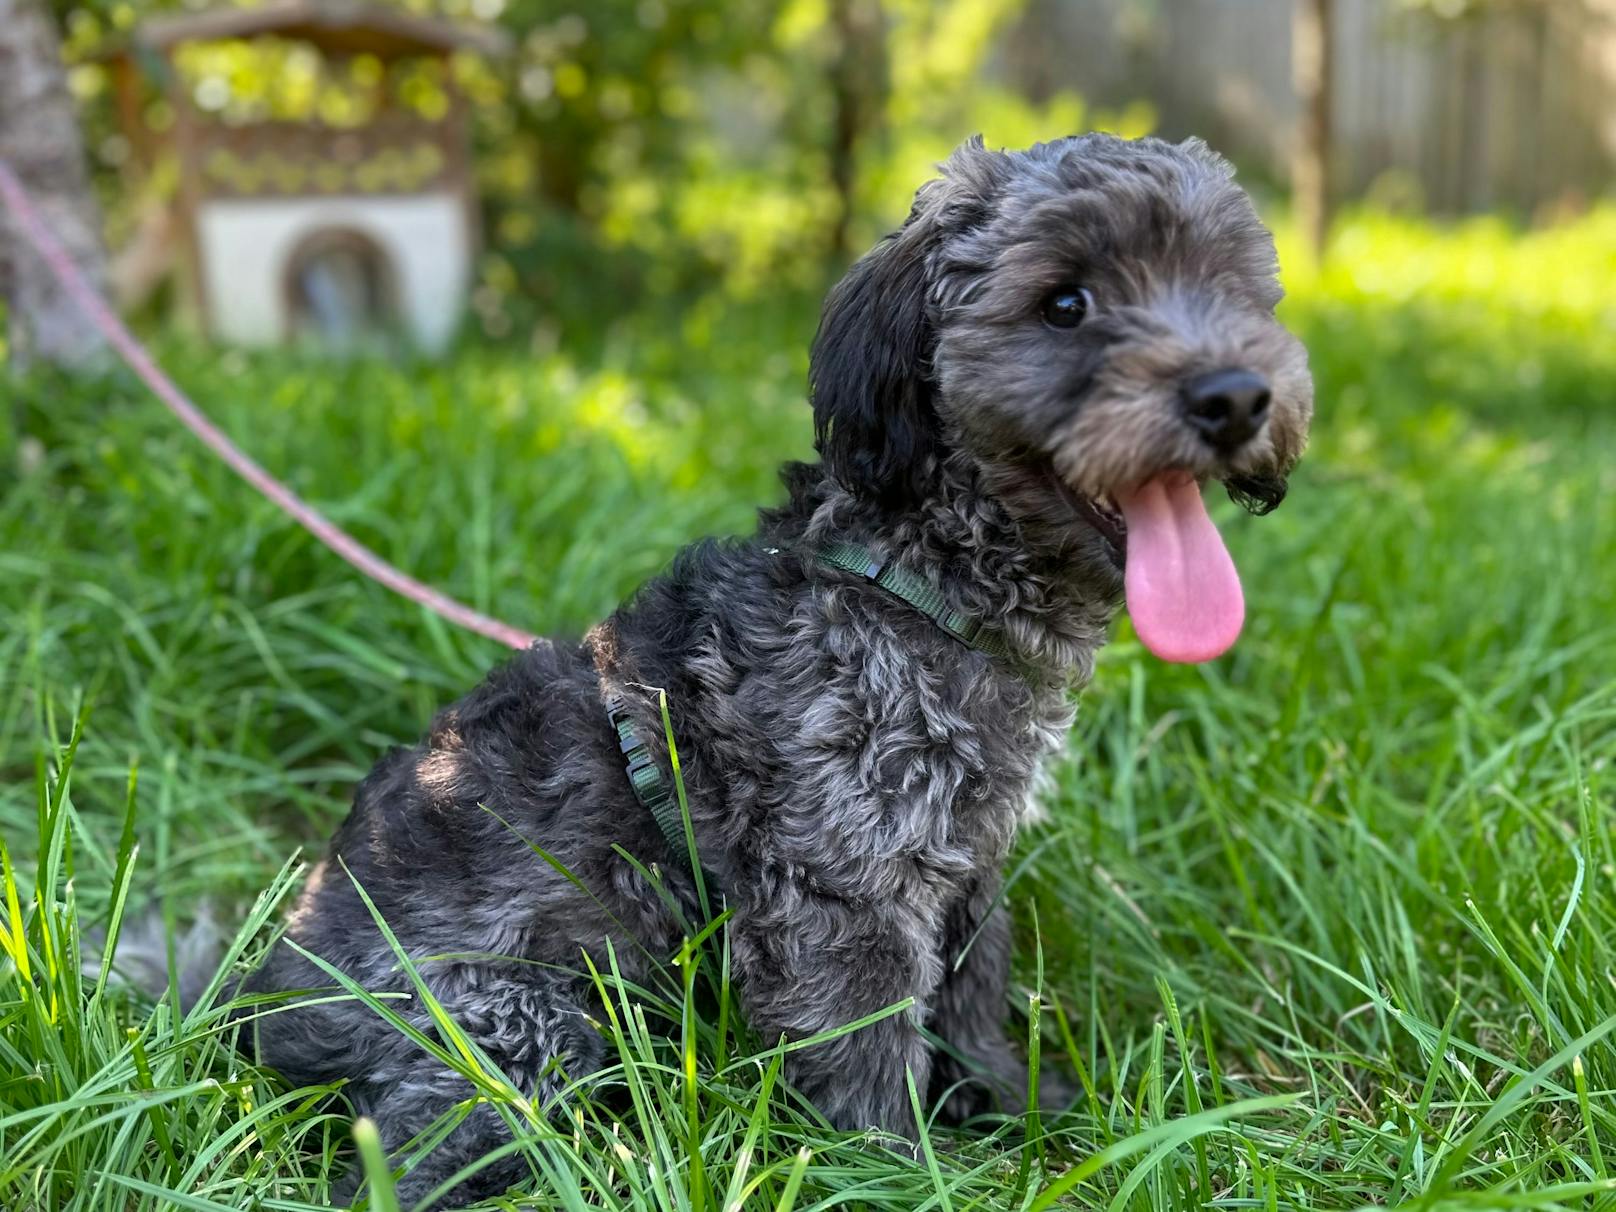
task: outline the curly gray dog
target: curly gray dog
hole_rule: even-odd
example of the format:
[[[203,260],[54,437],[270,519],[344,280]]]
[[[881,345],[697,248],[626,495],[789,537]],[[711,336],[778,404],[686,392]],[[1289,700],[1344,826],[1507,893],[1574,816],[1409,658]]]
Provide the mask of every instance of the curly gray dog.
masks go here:
[[[361,884],[411,955],[463,957],[424,965],[434,995],[507,1075],[540,1102],[605,1059],[581,952],[601,957],[609,939],[629,980],[679,943],[680,920],[619,848],[664,871],[667,887],[694,918],[693,874],[673,856],[653,798],[668,761],[654,686],[668,691],[701,863],[728,898],[734,979],[749,1022],[764,1040],[808,1037],[913,998],[914,1009],[790,1056],[789,1079],[838,1127],[915,1135],[905,1072],[955,1120],[987,1108],[1018,1109],[1027,1074],[1005,1028],[1010,927],[996,896],[1017,825],[1030,815],[1042,765],[1063,743],[1081,687],[1123,596],[1143,643],[1166,660],[1207,660],[1233,643],[1245,613],[1238,576],[1201,500],[1214,479],[1255,512],[1277,505],[1311,419],[1312,389],[1304,348],[1277,321],[1276,249],[1226,162],[1202,146],[1089,134],[1004,153],[968,141],[918,193],[906,224],[858,262],[828,297],[812,352],[810,382],[820,462],[786,467],[787,503],[762,512],[755,538],[695,543],[581,643],[536,644],[437,717],[421,745],[387,755],[368,778],[290,920],[289,937],[374,991],[410,990],[353,883]],[[347,1080],[346,1094],[395,1152],[471,1092],[463,1080],[359,1003],[329,1000],[259,1019],[261,1058],[297,1083]],[[494,1110],[481,1105],[404,1176],[402,1195],[421,1199],[509,1136]],[[330,987],[327,977],[282,943],[250,984],[258,992]],[[454,1186],[451,1203],[502,1189],[525,1172],[508,1157]],[[534,857],[522,837],[544,849],[581,881],[587,893]],[[402,1012],[431,1034],[420,1008]],[[624,775],[627,751],[643,786]]]

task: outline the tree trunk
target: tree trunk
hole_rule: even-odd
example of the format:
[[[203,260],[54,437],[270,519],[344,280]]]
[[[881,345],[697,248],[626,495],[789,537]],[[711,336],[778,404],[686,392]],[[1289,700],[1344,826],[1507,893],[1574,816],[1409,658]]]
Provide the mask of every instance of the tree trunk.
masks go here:
[[[105,289],[106,275],[99,211],[90,189],[76,113],[63,66],[59,41],[48,6],[41,0],[0,0],[0,153],[22,181],[52,231],[97,289]],[[104,347],[99,335],[72,300],[64,294],[39,256],[21,241],[15,221],[0,207],[0,293],[8,307],[10,352],[15,366],[37,361],[78,368],[99,359]]]
[[[829,238],[831,255],[840,263],[848,257],[850,227],[856,208],[856,162],[859,142],[878,115],[885,90],[886,57],[884,19],[878,0],[832,0],[830,18],[836,41],[836,57],[830,73],[833,98],[833,117],[828,159],[832,185],[837,195],[837,208]]]
[[[1333,0],[1294,0],[1292,31],[1292,64],[1293,82],[1301,111],[1292,167],[1292,183],[1296,220],[1315,257],[1322,257],[1331,225],[1333,197],[1332,187],[1333,135],[1332,102],[1334,67]]]

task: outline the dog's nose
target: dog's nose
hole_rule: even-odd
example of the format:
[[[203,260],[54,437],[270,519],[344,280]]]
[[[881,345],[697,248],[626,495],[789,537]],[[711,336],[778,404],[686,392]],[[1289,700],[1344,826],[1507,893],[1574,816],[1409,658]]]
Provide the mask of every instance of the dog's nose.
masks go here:
[[[1267,382],[1257,374],[1241,369],[1225,369],[1196,376],[1184,384],[1181,391],[1181,404],[1186,419],[1202,436],[1206,442],[1221,452],[1230,453],[1246,443],[1260,431],[1266,420],[1271,394]]]

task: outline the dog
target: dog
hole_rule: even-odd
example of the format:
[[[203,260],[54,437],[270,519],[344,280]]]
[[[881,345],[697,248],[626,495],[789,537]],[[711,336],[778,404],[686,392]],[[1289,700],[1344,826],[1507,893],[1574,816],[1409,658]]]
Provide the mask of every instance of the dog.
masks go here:
[[[1168,660],[1206,661],[1232,644],[1245,616],[1239,578],[1202,501],[1215,481],[1256,513],[1278,505],[1312,419],[1313,393],[1304,346],[1279,323],[1276,247],[1227,163],[1202,144],[1084,134],[1005,153],[968,140],[917,193],[908,220],[855,265],[828,296],[811,351],[810,387],[819,461],[784,468],[785,504],[761,510],[755,537],[694,543],[581,642],[538,642],[435,718],[423,742],[379,761],[294,908],[285,936],[374,992],[412,991],[358,891],[369,896],[444,1008],[537,1106],[605,1062],[582,952],[600,960],[609,942],[628,980],[681,941],[680,912],[698,921],[695,875],[624,768],[625,751],[653,784],[669,775],[657,687],[666,691],[701,869],[726,900],[734,987],[759,1038],[803,1040],[913,998],[912,1009],[788,1055],[787,1076],[837,1127],[916,1135],[906,1075],[954,1121],[989,1109],[1022,1110],[1027,1070],[1005,1028],[1011,927],[997,893],[1017,826],[1035,813],[1041,767],[1064,744],[1080,689],[1124,599],[1144,646]],[[326,998],[257,1019],[260,1058],[297,1084],[337,1081],[394,1153],[472,1092],[463,1079],[359,1002]],[[400,1180],[405,1199],[420,1199],[509,1137],[495,1110],[481,1104]],[[298,950],[278,942],[249,985],[258,994],[328,988],[332,982]],[[458,1184],[450,1204],[501,1190],[522,1172],[508,1157]],[[403,1000],[398,1013],[431,1035],[427,1012]]]

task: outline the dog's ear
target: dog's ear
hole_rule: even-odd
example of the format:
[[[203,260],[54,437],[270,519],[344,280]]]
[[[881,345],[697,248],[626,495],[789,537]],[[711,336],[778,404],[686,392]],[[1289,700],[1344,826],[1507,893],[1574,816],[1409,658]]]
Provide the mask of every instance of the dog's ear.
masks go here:
[[[907,223],[857,262],[827,296],[811,351],[809,385],[814,412],[816,445],[831,476],[855,494],[894,505],[920,496],[935,473],[941,453],[929,366],[936,335],[927,313],[928,263],[937,235],[920,197]]]
[[[1233,476],[1224,483],[1231,499],[1251,513],[1260,516],[1270,513],[1280,505],[1287,494],[1288,486],[1286,477],[1276,474]]]
[[[811,351],[809,386],[815,417],[816,446],[830,475],[853,493],[892,506],[923,498],[943,456],[939,422],[934,410],[931,359],[937,337],[930,313],[941,244],[985,218],[993,154],[984,150],[979,136],[958,149],[945,166],[945,175],[920,189],[907,222],[854,265],[828,295]]]

